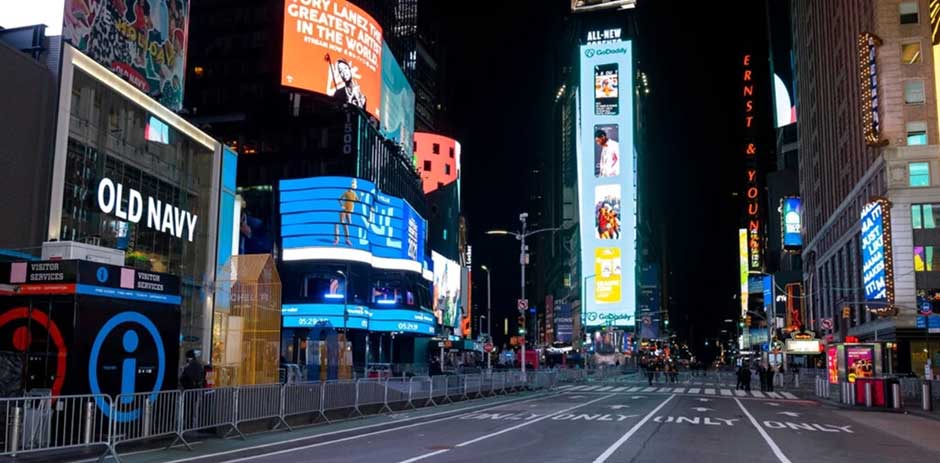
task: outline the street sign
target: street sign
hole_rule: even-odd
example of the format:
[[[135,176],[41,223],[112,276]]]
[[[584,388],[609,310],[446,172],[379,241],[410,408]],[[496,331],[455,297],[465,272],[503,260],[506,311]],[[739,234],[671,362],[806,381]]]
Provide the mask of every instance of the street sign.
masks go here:
[[[928,333],[936,333],[940,332],[940,316],[918,316],[916,320],[916,328],[923,329],[928,329]]]
[[[832,319],[830,318],[825,318],[821,319],[821,328],[825,330],[831,330],[833,326]]]
[[[488,353],[492,352],[494,347],[493,344],[489,343],[485,343],[487,344],[484,344],[484,350],[487,354]]]
[[[519,299],[517,302],[517,306],[518,310],[523,311],[525,311],[528,307],[528,300],[526,299]]]

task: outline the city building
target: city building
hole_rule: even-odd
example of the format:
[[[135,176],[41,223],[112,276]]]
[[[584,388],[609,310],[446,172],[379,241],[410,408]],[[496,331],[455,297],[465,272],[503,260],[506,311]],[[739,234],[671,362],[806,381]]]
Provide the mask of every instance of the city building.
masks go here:
[[[923,328],[917,328],[917,311],[935,300],[940,277],[935,264],[937,244],[935,212],[940,202],[940,167],[936,161],[940,147],[937,106],[938,65],[930,3],[925,0],[878,0],[870,2],[824,2],[793,0],[791,7],[796,90],[800,192],[804,211],[803,276],[807,306],[807,325],[837,341],[852,335],[863,341],[889,341],[888,370],[922,373],[927,353]],[[872,252],[874,243],[883,244],[885,252]],[[872,203],[882,197],[886,202]]]

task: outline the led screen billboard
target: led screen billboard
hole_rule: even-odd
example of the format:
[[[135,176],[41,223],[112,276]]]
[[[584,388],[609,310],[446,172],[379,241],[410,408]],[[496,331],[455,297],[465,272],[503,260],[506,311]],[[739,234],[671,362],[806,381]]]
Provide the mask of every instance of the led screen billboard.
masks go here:
[[[334,328],[343,328],[366,329],[379,332],[402,332],[431,335],[436,334],[434,318],[431,314],[420,310],[396,309],[371,309],[361,306],[345,306],[341,304],[285,304],[282,308],[283,328],[305,328],[328,325]]]
[[[451,260],[436,252],[432,251],[433,272],[434,276],[433,287],[433,306],[435,315],[439,323],[448,327],[457,327],[460,323],[460,314],[458,308],[461,295],[461,267],[458,262]]]
[[[866,301],[883,303],[889,305],[893,303],[893,279],[892,270],[889,265],[891,261],[890,230],[890,221],[888,217],[888,209],[886,200],[879,199],[866,204],[863,208],[861,215],[861,247],[863,270],[863,283]]]
[[[281,84],[330,96],[338,103],[347,103],[360,107],[376,117],[380,117],[382,77],[382,29],[379,23],[354,4],[345,0],[285,0],[282,57]]]
[[[74,0],[65,2],[64,23],[62,31],[63,38],[75,47],[165,106],[177,112],[182,106],[188,31],[189,0]]]
[[[384,136],[388,139],[403,147],[406,153],[411,153],[413,149],[414,127],[415,94],[412,88],[398,63],[388,46],[383,41],[382,52],[382,84],[381,95],[382,101],[380,113],[381,126]]]
[[[802,210],[801,199],[798,197],[788,197],[782,199],[781,211],[782,217],[783,231],[782,235],[784,248],[789,250],[802,248],[801,230],[802,226]]]
[[[426,221],[403,199],[383,194],[369,181],[347,177],[314,177],[301,179],[281,180],[279,184],[283,260],[348,260],[368,263],[377,268],[423,272],[425,259]]]
[[[587,326],[633,326],[636,306],[636,235],[634,139],[632,43],[628,41],[609,41],[580,46],[580,112],[578,156],[581,228],[582,274],[585,278],[584,297],[585,314],[584,319]]]
[[[749,285],[748,276],[749,278],[748,245],[748,234],[746,229],[739,229],[739,275],[740,291],[741,313],[741,317],[745,317],[748,310]]]

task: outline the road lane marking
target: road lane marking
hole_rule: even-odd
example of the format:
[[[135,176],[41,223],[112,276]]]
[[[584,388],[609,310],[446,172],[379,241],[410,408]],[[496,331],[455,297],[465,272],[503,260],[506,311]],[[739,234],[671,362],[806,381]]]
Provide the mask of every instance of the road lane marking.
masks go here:
[[[654,409],[645,416],[626,433],[592,462],[595,463],[603,463],[618,449],[629,439],[648,421],[671,400],[676,396],[673,394],[668,397]]]
[[[689,394],[699,394],[701,390],[700,388],[690,388],[688,391]]]
[[[767,392],[767,395],[770,397],[778,399],[781,399],[784,398],[775,392]]]
[[[792,400],[798,399],[798,397],[791,393],[787,392],[781,392],[781,393],[785,398],[790,399],[794,399]]]
[[[684,393],[686,389],[684,388],[674,388],[672,392],[677,393]]]
[[[731,396],[732,394],[731,390],[727,389],[721,389],[721,395],[726,396]]]
[[[174,460],[164,463],[182,463],[197,460],[209,459],[215,457],[287,444],[307,440],[311,440],[323,437],[351,432],[426,418],[448,414],[452,415],[438,419],[362,434],[334,440],[255,455],[234,460],[226,460],[227,463],[231,463],[286,453],[298,450],[336,443],[377,434],[424,425],[456,418],[466,414],[460,411],[483,408],[479,411],[485,411],[499,408],[503,406],[530,402],[555,397],[555,393],[546,395],[522,400],[513,399],[500,402],[496,404],[481,404],[404,419],[391,422],[384,422],[316,434],[275,442],[263,444]]]
[[[644,391],[641,392],[653,392],[657,390],[659,388],[655,387],[648,387],[642,390]]]
[[[625,387],[616,387],[616,388],[611,391],[613,392],[619,392],[623,391],[627,389],[627,387],[623,386]]]
[[[735,390],[734,393],[736,396],[741,397],[745,397],[747,396],[747,392],[745,391],[739,390]]]
[[[714,395],[716,391],[712,388],[706,388],[705,391],[706,394]]]
[[[547,414],[539,418],[516,425],[466,441],[460,443],[454,446],[454,448],[459,448],[515,430],[558,415],[564,414],[568,412],[615,396],[612,394],[608,394],[599,398]],[[405,460],[399,463],[411,463],[450,451],[452,449],[443,449],[437,451],[428,453]]]
[[[751,423],[758,431],[778,459],[782,463],[792,463],[780,449],[776,443],[768,434],[752,415],[744,406],[742,402],[739,399],[735,398],[734,399]]]
[[[602,387],[596,390],[595,392],[603,392],[608,391],[611,389],[613,389],[613,386],[604,386],[606,387]]]
[[[584,386],[579,390],[583,392],[592,391],[598,388],[600,386]]]
[[[754,397],[763,398],[766,396],[761,392],[759,391],[751,391],[751,392]]]
[[[644,388],[641,387],[632,387],[626,392],[637,392]]]

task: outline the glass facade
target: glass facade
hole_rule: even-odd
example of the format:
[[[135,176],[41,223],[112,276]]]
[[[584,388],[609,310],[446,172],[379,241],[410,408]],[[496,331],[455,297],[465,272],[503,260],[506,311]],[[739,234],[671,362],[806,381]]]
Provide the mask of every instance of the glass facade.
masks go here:
[[[183,349],[199,348],[205,322],[204,312],[215,274],[208,255],[216,247],[210,214],[213,198],[213,183],[219,183],[213,176],[214,150],[192,139],[144,109],[127,96],[118,92],[75,66],[71,95],[61,220],[58,239],[92,243],[125,251],[125,265],[145,270],[169,273],[180,277],[182,284],[182,325]],[[106,178],[123,187],[123,195],[117,193],[117,210],[128,210],[131,189],[140,192],[145,210],[151,198],[163,205],[177,207],[172,212],[185,211],[196,217],[191,241],[187,230],[179,237],[161,230],[164,226],[150,227],[147,213],[136,223],[119,218],[115,213],[104,213],[99,205],[98,184]],[[180,223],[180,216],[170,218]]]

